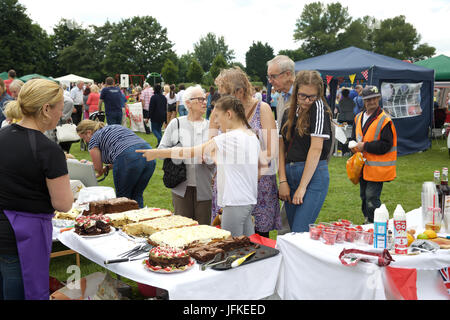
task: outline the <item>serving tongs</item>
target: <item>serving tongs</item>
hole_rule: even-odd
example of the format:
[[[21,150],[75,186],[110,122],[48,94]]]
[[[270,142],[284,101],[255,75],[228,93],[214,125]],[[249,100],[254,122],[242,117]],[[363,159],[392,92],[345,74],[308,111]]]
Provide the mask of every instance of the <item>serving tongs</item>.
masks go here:
[[[152,245],[143,243],[141,243],[135,247],[130,250],[118,255],[119,259],[106,260],[105,259],[104,264],[109,264],[139,260],[144,258],[148,256],[146,255],[139,257],[137,257],[141,255],[148,252],[152,247]]]
[[[236,255],[232,255],[227,257],[226,259],[221,261],[215,262],[219,258],[221,254],[219,253],[210,261],[200,266],[200,268],[203,272],[204,271],[208,268],[210,268],[216,265],[218,265],[224,263],[226,263],[225,264],[233,261],[238,258],[237,257]]]

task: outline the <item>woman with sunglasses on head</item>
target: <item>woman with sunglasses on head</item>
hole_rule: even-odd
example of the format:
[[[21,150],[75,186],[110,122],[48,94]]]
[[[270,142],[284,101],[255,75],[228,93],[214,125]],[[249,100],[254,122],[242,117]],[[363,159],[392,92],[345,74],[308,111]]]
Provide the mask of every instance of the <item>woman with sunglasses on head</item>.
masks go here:
[[[211,204],[212,194],[211,181],[214,169],[214,164],[208,165],[201,159],[188,159],[184,160],[186,167],[186,181],[182,182],[172,189],[172,201],[174,208],[174,214],[181,215],[195,220],[202,224],[210,225],[211,217]],[[199,85],[187,87],[183,95],[183,104],[188,110],[188,115],[179,117],[170,121],[165,131],[158,149],[165,149],[173,147],[190,147],[202,144],[208,141],[209,127],[209,121],[204,118],[206,110],[206,99],[202,87]]]
[[[331,122],[331,111],[325,101],[323,80],[317,71],[301,71],[297,74],[294,84],[292,95],[289,101],[289,106],[282,118],[280,133],[279,171],[279,198],[285,202],[287,216],[290,227],[293,232],[304,232],[308,231],[309,224],[314,223],[320,211],[328,192],[329,178],[327,159],[331,146],[332,139]]]
[[[231,95],[239,99],[243,105],[247,121],[259,138],[264,162],[268,164],[260,168],[260,178],[258,182],[258,199],[257,204],[254,208],[252,214],[255,220],[255,232],[262,236],[269,237],[269,231],[281,229],[281,220],[276,177],[277,144],[278,140],[278,136],[275,119],[271,109],[268,104],[253,97],[253,88],[245,72],[238,67],[223,69],[215,80],[216,85],[220,94]],[[220,207],[215,199],[217,192],[216,180],[214,182],[213,189],[212,218],[214,219],[220,211]],[[211,135],[213,135],[218,128],[212,120],[210,123]],[[214,117],[214,110],[210,116]]]

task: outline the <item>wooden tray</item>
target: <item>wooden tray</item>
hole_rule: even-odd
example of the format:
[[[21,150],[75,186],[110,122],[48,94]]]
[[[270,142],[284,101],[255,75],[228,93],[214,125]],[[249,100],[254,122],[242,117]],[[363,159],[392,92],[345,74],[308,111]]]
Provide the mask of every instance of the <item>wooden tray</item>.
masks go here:
[[[223,259],[224,260],[229,256],[236,255],[237,259],[244,256],[253,251],[256,250],[256,253],[251,257],[241,264],[241,266],[247,264],[262,260],[277,255],[279,252],[279,250],[273,248],[258,244],[254,244],[254,245],[241,248],[230,251],[226,253]],[[222,271],[226,270],[231,269],[231,265],[232,261],[228,263],[224,263],[211,267],[211,269]]]

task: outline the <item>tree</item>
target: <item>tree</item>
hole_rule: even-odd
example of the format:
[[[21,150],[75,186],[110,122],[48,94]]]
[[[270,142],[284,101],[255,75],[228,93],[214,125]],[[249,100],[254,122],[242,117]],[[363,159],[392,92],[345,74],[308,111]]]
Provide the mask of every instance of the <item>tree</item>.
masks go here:
[[[279,51],[278,55],[285,55],[292,59],[295,63],[295,61],[300,61],[309,58],[309,55],[300,47],[299,49],[293,50],[288,49],[282,50]]]
[[[214,59],[213,61],[209,72],[210,72],[212,78],[215,79],[219,75],[221,70],[226,68],[229,66],[228,65],[224,57],[219,53]]]
[[[187,74],[187,77],[188,81],[196,83],[201,83],[204,72],[200,64],[197,60],[194,59],[190,64],[189,67]]]
[[[426,44],[419,44],[421,38],[412,24],[406,22],[405,16],[402,15],[381,21],[380,28],[374,30],[374,51],[378,53],[399,59],[405,60],[418,60],[418,58],[425,58],[434,55],[435,48],[431,47]]]
[[[112,37],[105,50],[105,57],[102,63],[105,73],[111,75],[122,73],[129,74],[152,72],[161,70],[167,58],[173,59],[176,55],[172,50],[173,43],[167,38],[167,29],[162,27],[154,17],[147,16],[125,19],[116,24],[112,24]]]
[[[26,13],[25,7],[19,4],[17,0],[2,0],[0,3],[0,28],[2,35],[0,38],[0,70],[5,70],[14,69],[19,76],[34,73],[49,75],[49,69],[47,64],[50,58],[51,43],[47,34],[40,26],[32,22]]]
[[[320,55],[334,51],[338,48],[338,35],[346,29],[351,20],[347,7],[343,7],[340,3],[331,3],[326,6],[320,2],[315,2],[305,5],[300,17],[296,23],[296,28],[294,31],[294,40],[302,42],[301,48],[311,57]]]
[[[253,42],[249,49],[246,53],[246,69],[247,73],[253,80],[265,82],[267,71],[267,61],[271,60],[274,56],[274,51],[272,47],[267,43],[263,44],[262,42],[258,41],[257,43]]]
[[[177,83],[178,79],[178,73],[179,71],[177,66],[169,59],[167,59],[162,69],[161,74],[164,79],[164,82],[169,84],[173,84]]]
[[[193,53],[187,52],[187,53],[180,56],[177,63],[179,72],[178,73],[178,81],[179,83],[183,83],[188,82],[187,71],[188,73],[189,66],[194,59],[195,59]]]
[[[203,69],[203,70],[208,71],[210,68],[215,57],[221,53],[228,65],[234,58],[234,51],[229,49],[226,44],[223,36],[218,37],[213,33],[209,32],[206,36],[201,38],[198,42],[194,44],[194,56],[199,62]]]
[[[374,46],[374,42],[373,38],[374,34],[374,30],[379,27],[380,21],[373,17],[367,16],[362,17],[364,18],[359,18],[351,22],[348,26],[344,32],[338,35],[338,48],[342,49],[346,48],[350,46],[354,46],[365,50],[372,51]]]

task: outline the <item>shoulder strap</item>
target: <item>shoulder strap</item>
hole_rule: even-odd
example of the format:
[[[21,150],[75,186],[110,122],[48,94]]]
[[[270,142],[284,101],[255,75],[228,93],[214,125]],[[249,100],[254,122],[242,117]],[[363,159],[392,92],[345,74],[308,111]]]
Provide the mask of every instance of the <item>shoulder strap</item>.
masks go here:
[[[247,117],[247,121],[248,121],[252,120],[249,118],[253,113],[255,109],[260,103],[261,102],[259,102],[255,103],[255,104],[250,111]]]
[[[178,143],[177,141],[176,145],[180,144],[180,123],[178,117],[175,119],[177,120],[178,134]]]

